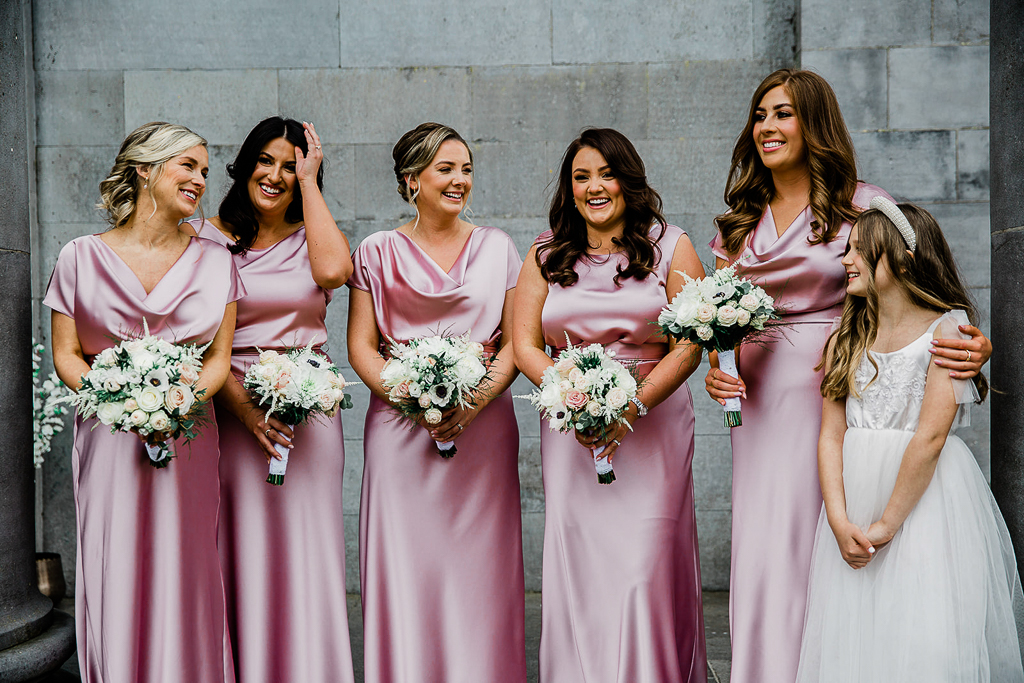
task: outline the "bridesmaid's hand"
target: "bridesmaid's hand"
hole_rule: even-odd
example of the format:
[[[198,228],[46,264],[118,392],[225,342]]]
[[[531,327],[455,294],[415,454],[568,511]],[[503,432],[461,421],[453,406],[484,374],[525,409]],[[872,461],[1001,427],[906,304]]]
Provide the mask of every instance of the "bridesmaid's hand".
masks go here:
[[[889,543],[895,534],[895,530],[889,528],[880,520],[872,524],[868,529],[865,535],[876,551],[882,548]]]
[[[458,438],[477,416],[487,402],[478,399],[476,405],[464,408],[458,405],[443,414],[441,422],[435,425],[425,425],[432,439],[438,442],[451,442]]]
[[[710,397],[725,406],[726,399],[739,397],[746,398],[745,385],[741,378],[732,377],[717,367],[711,367],[705,379],[706,386],[706,390]]]
[[[575,435],[579,443],[591,451],[595,450],[600,447],[605,447],[597,459],[607,458],[610,464],[622,441],[630,434],[632,425],[637,419],[636,408],[632,404],[623,415],[629,425],[619,422],[609,426],[605,431],[603,439],[600,434],[587,434],[576,431]]]
[[[307,122],[303,122],[304,131],[308,149],[305,155],[299,147],[295,147],[295,154],[296,160],[295,173],[298,183],[303,186],[309,183],[313,183],[315,187],[317,173],[323,160],[322,145],[313,125]]]
[[[982,334],[978,328],[972,325],[962,325],[958,327],[963,333],[971,335],[971,339],[967,340],[957,339],[937,339],[932,341],[931,353],[935,355],[934,361],[936,365],[949,369],[951,377],[955,379],[969,379],[980,373],[982,367],[989,359],[992,353],[992,346],[990,340]]]
[[[843,559],[854,569],[864,568],[874,556],[875,548],[869,540],[867,535],[857,526],[847,520],[836,524],[832,528]]]
[[[289,449],[293,448],[291,441],[293,434],[292,429],[274,417],[265,420],[265,412],[254,407],[247,414],[244,423],[246,427],[255,437],[264,453],[268,464],[272,458],[281,459],[281,456],[274,447],[275,442]]]

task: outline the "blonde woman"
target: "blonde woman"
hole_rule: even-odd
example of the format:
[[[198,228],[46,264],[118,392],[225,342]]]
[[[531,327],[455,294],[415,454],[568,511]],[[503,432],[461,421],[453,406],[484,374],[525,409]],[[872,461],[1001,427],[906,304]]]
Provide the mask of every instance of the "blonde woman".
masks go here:
[[[128,433],[111,434],[105,426],[78,418],[75,425],[73,464],[78,549],[76,587],[77,648],[83,682],[137,681],[157,683],[235,681],[230,656],[226,649],[224,597],[217,557],[218,439],[216,423],[209,419],[196,440],[175,445],[176,458],[163,470],[149,465],[141,440]],[[59,377],[72,389],[79,388],[94,356],[147,323],[150,332],[172,342],[210,343],[199,382],[205,402],[220,388],[228,374],[237,300],[245,294],[227,249],[179,230],[179,222],[196,212],[205,189],[208,158],[205,140],[183,126],[152,122],[132,132],[124,141],[109,175],[100,185],[102,202],[112,228],[103,234],[78,237],[61,250],[43,303],[51,308],[53,358]]]

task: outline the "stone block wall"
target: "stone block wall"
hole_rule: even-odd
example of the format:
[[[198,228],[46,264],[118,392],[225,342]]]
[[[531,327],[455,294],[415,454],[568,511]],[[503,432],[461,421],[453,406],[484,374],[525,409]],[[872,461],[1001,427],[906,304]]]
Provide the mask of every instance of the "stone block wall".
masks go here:
[[[733,145],[754,87],[772,68],[804,62],[833,80],[855,135],[864,178],[947,213],[939,218],[957,229],[957,248],[986,259],[968,270],[979,292],[987,292],[987,110],[941,114],[939,106],[919,106],[911,95],[890,100],[890,80],[931,72],[942,86],[972,69],[959,61],[984,52],[988,21],[957,19],[955,1],[901,0],[895,6],[913,31],[867,42],[874,23],[837,15],[828,0],[782,0],[652,0],[595,6],[558,0],[360,3],[343,0],[305,0],[285,18],[280,5],[258,0],[241,5],[225,0],[181,4],[36,0],[34,15],[37,92],[38,269],[34,276],[37,307],[60,246],[75,236],[104,229],[96,210],[97,188],[126,132],[147,121],[161,119],[187,124],[210,140],[211,172],[204,208],[212,216],[225,189],[227,164],[249,128],[266,115],[278,114],[314,122],[324,142],[328,164],[325,195],[335,218],[354,246],[369,233],[394,227],[411,215],[396,193],[390,149],[403,132],[427,119],[450,123],[470,141],[475,156],[474,221],[508,230],[523,254],[546,225],[546,206],[561,153],[583,125],[616,126],[637,144],[671,221],[688,231],[706,263]],[[704,367],[689,382],[698,416],[694,476],[704,585],[717,590],[728,585],[731,472],[729,443],[719,408],[703,392]],[[520,466],[528,590],[539,590],[544,507],[540,473],[538,419],[529,407],[517,401],[522,444]],[[62,439],[44,467],[43,543],[75,565],[69,441]],[[355,389],[356,409],[345,414],[348,589],[357,590],[357,520],[366,391]],[[347,290],[341,289],[329,309],[330,350],[344,363]],[[988,99],[949,88],[958,101],[981,107]],[[853,0],[859,6],[891,11],[881,0]],[[987,444],[987,424],[982,423],[973,445]],[[39,337],[48,337],[48,311],[43,311]],[[925,83],[919,97],[936,95]],[[512,391],[529,389],[521,378]]]

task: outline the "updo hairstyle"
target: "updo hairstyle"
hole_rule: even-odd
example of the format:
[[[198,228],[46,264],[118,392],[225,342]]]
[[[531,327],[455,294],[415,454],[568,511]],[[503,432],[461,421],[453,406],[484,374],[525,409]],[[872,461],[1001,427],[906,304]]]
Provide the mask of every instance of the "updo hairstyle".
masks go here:
[[[444,142],[454,138],[466,146],[472,164],[473,157],[471,148],[461,135],[451,127],[439,123],[427,122],[420,125],[404,134],[395,145],[392,153],[397,184],[397,190],[402,199],[414,207],[419,190],[412,191],[405,176],[416,176],[430,165]]]

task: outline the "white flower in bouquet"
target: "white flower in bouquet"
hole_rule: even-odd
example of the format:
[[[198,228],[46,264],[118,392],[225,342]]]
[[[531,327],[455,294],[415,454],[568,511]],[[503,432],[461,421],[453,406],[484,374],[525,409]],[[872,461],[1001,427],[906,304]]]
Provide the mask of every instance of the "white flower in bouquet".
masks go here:
[[[163,432],[168,430],[171,425],[170,417],[162,410],[158,410],[149,416],[149,425],[152,430],[156,432]]]
[[[720,307],[717,312],[716,317],[717,321],[724,326],[731,326],[735,324],[738,317],[738,313],[737,309],[727,304]]]
[[[52,436],[64,430],[64,416],[67,411],[63,404],[66,395],[61,382],[54,372],[41,380],[40,362],[44,347],[33,340],[32,347],[33,405],[33,459],[35,468],[40,468],[44,461],[44,455],[50,451]]]
[[[123,402],[105,402],[100,404],[96,412],[97,419],[102,423],[106,425],[113,425],[121,418],[124,413],[124,406]]]
[[[134,397],[140,409],[150,414],[161,407],[164,401],[162,393],[157,389],[151,386],[145,386],[134,395]]]

